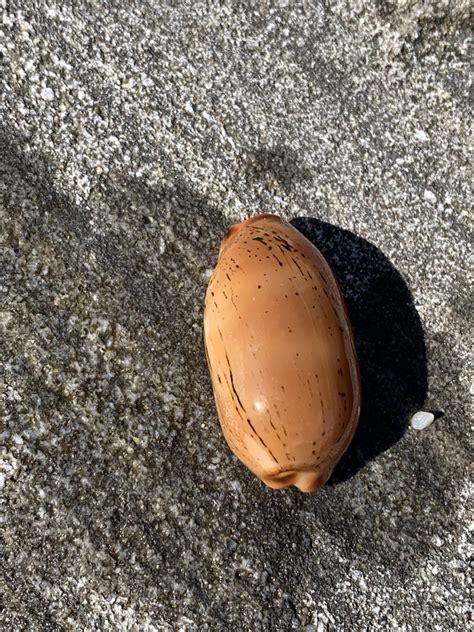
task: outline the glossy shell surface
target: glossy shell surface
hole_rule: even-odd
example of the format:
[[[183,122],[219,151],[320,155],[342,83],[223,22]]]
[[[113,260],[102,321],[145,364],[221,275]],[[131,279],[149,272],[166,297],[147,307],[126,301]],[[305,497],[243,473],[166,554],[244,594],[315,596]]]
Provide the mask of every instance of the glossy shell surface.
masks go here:
[[[217,264],[207,290],[204,317],[204,333],[207,356],[219,418],[225,438],[235,455],[268,486],[277,489],[293,485],[306,492],[313,491],[325,483],[353,437],[359,419],[360,401],[359,371],[351,329],[343,298],[333,274],[319,250],[296,229],[276,215],[259,215],[232,227],[222,242]]]

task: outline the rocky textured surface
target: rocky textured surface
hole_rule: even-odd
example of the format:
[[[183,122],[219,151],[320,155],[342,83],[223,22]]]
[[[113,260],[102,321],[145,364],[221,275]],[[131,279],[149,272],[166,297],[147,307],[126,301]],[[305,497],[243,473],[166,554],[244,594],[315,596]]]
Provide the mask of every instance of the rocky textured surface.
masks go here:
[[[469,331],[472,306],[467,261],[470,243],[468,1],[185,3],[146,2],[36,2],[3,1],[0,259],[0,401],[3,630],[57,630],[466,630],[469,624],[468,577],[470,360]],[[324,251],[338,273],[353,318],[363,372],[365,406],[360,435],[331,484],[312,495],[267,490],[231,456],[218,426],[202,345],[202,301],[221,237],[230,224],[257,212],[274,212],[294,221]],[[407,428],[408,415],[421,406],[442,413],[424,432]]]

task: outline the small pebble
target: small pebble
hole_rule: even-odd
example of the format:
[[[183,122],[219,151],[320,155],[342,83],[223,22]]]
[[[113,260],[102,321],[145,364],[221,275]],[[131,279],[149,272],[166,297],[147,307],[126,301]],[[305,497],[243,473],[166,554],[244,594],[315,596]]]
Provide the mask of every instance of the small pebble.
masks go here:
[[[415,132],[415,139],[421,142],[428,142],[429,140],[429,136],[423,130],[419,129],[418,128]]]
[[[434,414],[429,412],[420,411],[415,414],[411,417],[410,423],[413,428],[417,430],[422,430],[428,427],[434,420]]]
[[[41,91],[41,98],[46,101],[52,101],[54,98],[54,93],[52,89],[50,88],[43,88]]]
[[[424,200],[432,204],[436,203],[437,199],[435,193],[427,189],[424,192]]]
[[[0,312],[0,329],[6,329],[13,318],[13,314],[11,312],[7,311],[4,311]]]

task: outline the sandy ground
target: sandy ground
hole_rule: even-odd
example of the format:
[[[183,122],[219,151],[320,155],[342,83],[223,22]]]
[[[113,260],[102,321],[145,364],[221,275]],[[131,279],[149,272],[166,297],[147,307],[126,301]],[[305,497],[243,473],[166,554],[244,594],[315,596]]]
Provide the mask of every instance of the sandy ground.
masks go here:
[[[0,623],[4,630],[306,630],[464,630],[468,629],[469,420],[472,398],[469,333],[472,306],[467,259],[471,242],[467,1],[385,2],[223,2],[81,1],[59,2],[3,1],[0,259],[0,408],[3,608]],[[258,212],[273,212],[291,220],[320,247],[333,266],[348,301],[362,367],[364,407],[360,432],[330,484],[313,495],[267,489],[232,456],[220,432],[202,345],[203,297],[222,237],[229,225]],[[406,425],[411,413],[421,408],[438,412],[434,423],[422,432]]]

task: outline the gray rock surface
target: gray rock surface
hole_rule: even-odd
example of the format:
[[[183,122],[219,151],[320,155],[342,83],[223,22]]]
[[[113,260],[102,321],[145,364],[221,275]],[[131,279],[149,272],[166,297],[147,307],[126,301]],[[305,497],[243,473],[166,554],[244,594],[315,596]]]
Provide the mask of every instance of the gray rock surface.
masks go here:
[[[470,207],[468,1],[240,2],[78,1],[58,2],[3,1],[0,259],[0,407],[3,607],[0,626],[4,630],[467,630],[469,623],[468,527],[470,512],[468,416],[471,411],[469,330],[472,301],[469,286]],[[425,333],[428,385],[424,409],[445,412],[421,433],[408,428],[391,445],[362,458],[366,465],[314,494],[269,491],[231,455],[220,432],[203,352],[201,328],[203,297],[220,241],[229,224],[259,212],[273,212],[290,219],[312,216],[363,238],[389,259],[409,287]],[[393,381],[387,356],[382,397],[371,423],[393,416],[389,401],[405,400],[400,368]],[[349,297],[383,298],[381,283],[363,286],[363,259],[341,280]],[[406,425],[415,397],[394,422]],[[424,358],[412,359],[406,337],[408,369]],[[365,392],[368,405],[377,394]]]

